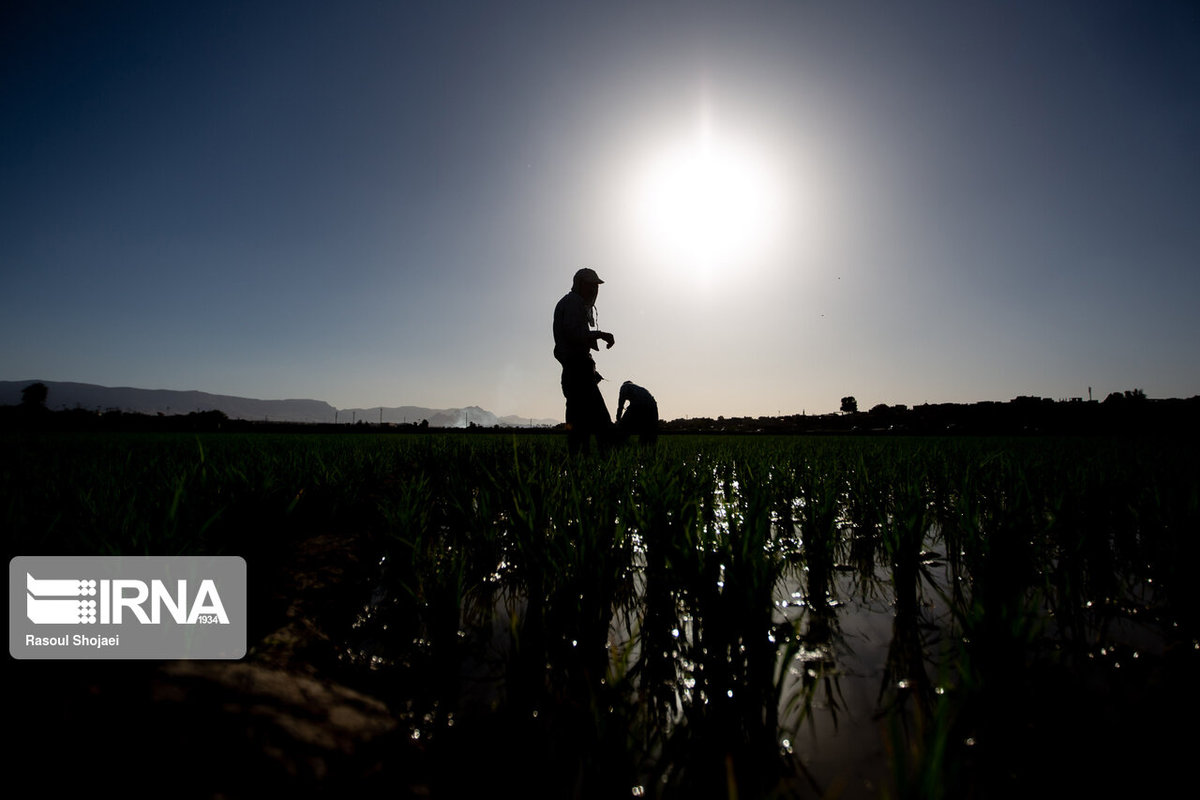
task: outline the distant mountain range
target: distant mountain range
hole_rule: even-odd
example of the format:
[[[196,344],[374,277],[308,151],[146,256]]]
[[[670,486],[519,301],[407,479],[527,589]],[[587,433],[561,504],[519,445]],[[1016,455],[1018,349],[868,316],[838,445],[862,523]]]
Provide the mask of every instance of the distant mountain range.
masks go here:
[[[206,393],[198,391],[157,390],[126,387],[110,387],[74,382],[41,381],[35,380],[0,381],[0,405],[15,405],[21,402],[23,389],[38,381],[48,388],[46,406],[52,410],[81,408],[100,411],[115,410],[130,413],[174,415],[216,410],[231,418],[260,421],[320,423],[352,423],[360,420],[369,423],[419,423],[427,420],[431,427],[464,428],[472,424],[480,426],[536,427],[557,425],[558,420],[512,416],[499,417],[477,406],[462,408],[434,409],[412,406],[338,409],[326,402],[308,399],[264,400]]]
[[[370,423],[392,423],[401,424],[419,422],[427,420],[430,426],[444,428],[465,428],[472,424],[487,427],[498,425],[508,427],[545,427],[559,424],[559,420],[544,418],[532,418],[509,415],[501,417],[477,406],[446,409],[432,409],[414,406],[343,409],[338,411],[337,422],[352,422],[360,420]]]

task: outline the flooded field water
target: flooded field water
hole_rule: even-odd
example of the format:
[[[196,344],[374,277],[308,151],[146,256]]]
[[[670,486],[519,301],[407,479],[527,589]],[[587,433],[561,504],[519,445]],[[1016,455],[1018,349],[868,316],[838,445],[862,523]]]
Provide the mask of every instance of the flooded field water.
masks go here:
[[[851,798],[1147,796],[1190,779],[1190,727],[1200,709],[1200,598],[1192,586],[1200,552],[1200,467],[1192,440],[1142,437],[1046,438],[663,437],[654,451],[627,449],[607,459],[571,460],[556,436],[48,436],[21,442],[20,459],[3,462],[10,553],[241,554],[250,566],[254,640],[246,663],[223,670],[21,670],[21,705],[44,730],[118,723],[143,748],[193,735],[214,766],[263,762],[263,775],[297,789],[337,793],[368,780],[386,796],[461,797],[508,791],[526,797]],[[247,675],[269,675],[282,699],[306,685],[338,705],[322,711],[249,694]],[[237,796],[241,779],[213,769],[194,786],[197,796]],[[161,769],[174,773],[194,755],[156,747]],[[181,720],[165,719],[160,695],[191,703]],[[366,722],[357,730],[337,725],[348,709]],[[49,714],[38,699],[52,689],[57,700]],[[102,740],[88,763],[107,764]]]
[[[1174,744],[1162,730],[1138,730],[1172,715],[1154,707],[1180,688],[1166,683],[1179,663],[1195,663],[1196,643],[1155,581],[1156,534],[1119,502],[1136,533],[1119,530],[1112,508],[1095,507],[1093,489],[1073,484],[1087,499],[1071,498],[1067,486],[1033,486],[1039,468],[983,452],[999,469],[988,478],[1009,483],[952,484],[949,464],[902,466],[874,484],[842,462],[825,463],[826,472],[795,470],[794,454],[751,457],[746,476],[735,462],[692,472],[703,492],[700,497],[625,494],[573,500],[578,518],[534,532],[557,560],[542,576],[520,562],[532,552],[498,515],[496,543],[503,554],[486,580],[491,612],[480,615],[468,591],[460,595],[461,691],[472,697],[465,715],[518,712],[561,719],[562,706],[584,705],[583,733],[549,722],[540,732],[549,737],[578,735],[588,743],[567,774],[582,784],[605,777],[596,795],[669,796],[700,794],[797,797],[996,796],[1156,783]],[[1136,755],[1145,767],[1125,772],[1092,771],[1099,759]],[[427,711],[412,722],[413,736],[439,737],[439,713]],[[1100,522],[1094,531],[1066,526],[1075,516]],[[580,546],[580,535],[598,535],[603,553]],[[593,503],[610,524],[583,521]],[[541,603],[529,603],[529,586],[542,587]],[[529,641],[536,643],[536,663],[523,660]],[[1191,702],[1190,686],[1174,699]],[[370,609],[359,625],[372,628]]]

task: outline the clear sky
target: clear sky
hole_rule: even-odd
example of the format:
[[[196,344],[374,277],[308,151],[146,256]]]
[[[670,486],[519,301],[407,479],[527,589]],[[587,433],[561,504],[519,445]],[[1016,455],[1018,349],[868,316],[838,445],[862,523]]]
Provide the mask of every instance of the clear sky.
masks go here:
[[[0,33],[0,380],[62,380],[147,388],[190,389],[268,399],[315,398],[345,407],[479,405],[499,414],[563,418],[558,366],[552,357],[551,312],[582,265],[600,273],[599,324],[617,343],[596,356],[610,408],[625,378],[651,389],[665,418],[836,412],[844,394],[870,405],[1075,397],[1141,387],[1151,398],[1200,395],[1200,4],[1189,2],[669,2],[341,2],[57,3],[4,2]]]

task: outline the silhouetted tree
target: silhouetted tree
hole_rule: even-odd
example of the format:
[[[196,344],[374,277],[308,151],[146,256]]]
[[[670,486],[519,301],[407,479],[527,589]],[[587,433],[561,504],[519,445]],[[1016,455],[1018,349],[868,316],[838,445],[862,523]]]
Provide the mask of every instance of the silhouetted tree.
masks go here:
[[[1115,404],[1146,401],[1146,397],[1145,392],[1140,389],[1126,390],[1123,392],[1113,392],[1106,396],[1105,400],[1105,404]]]
[[[856,413],[858,409],[856,397],[852,396],[846,396],[841,399],[841,412],[846,413]]]
[[[48,387],[39,381],[26,387],[22,391],[22,406],[26,408],[44,408],[48,397]]]

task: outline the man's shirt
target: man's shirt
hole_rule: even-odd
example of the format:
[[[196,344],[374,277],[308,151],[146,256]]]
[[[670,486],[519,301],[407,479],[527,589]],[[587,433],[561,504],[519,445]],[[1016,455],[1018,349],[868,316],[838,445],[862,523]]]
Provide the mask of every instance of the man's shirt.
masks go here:
[[[555,343],[554,354],[556,359],[565,364],[571,361],[590,360],[589,350],[596,349],[595,342],[588,325],[588,305],[584,298],[572,290],[559,301],[555,308],[553,322],[553,331]]]

